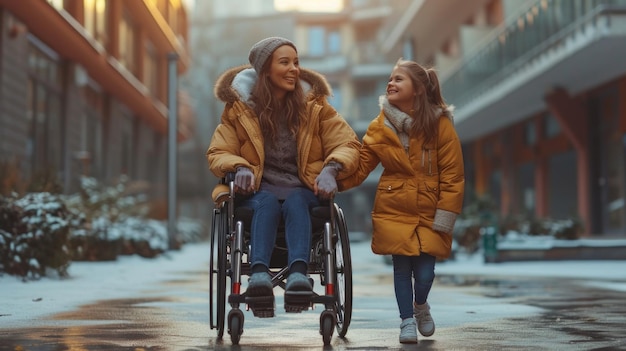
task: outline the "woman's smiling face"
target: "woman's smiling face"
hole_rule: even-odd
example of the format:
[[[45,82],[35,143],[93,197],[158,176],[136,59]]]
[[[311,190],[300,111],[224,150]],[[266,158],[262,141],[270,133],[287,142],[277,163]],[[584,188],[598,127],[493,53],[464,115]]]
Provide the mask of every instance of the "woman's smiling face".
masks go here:
[[[277,98],[281,99],[289,92],[294,90],[300,74],[299,59],[296,51],[291,45],[283,45],[273,52],[269,69],[269,79],[273,86],[273,93]]]

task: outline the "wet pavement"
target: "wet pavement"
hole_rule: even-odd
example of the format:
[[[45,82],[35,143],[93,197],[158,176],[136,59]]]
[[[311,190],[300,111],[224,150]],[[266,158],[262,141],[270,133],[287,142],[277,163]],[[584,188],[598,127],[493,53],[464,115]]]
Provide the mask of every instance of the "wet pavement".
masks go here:
[[[187,351],[198,350],[487,350],[626,350],[626,308],[624,292],[597,287],[585,280],[500,276],[439,275],[431,293],[430,301],[437,328],[436,334],[428,338],[421,337],[418,345],[403,345],[398,343],[399,322],[389,267],[375,256],[360,257],[358,244],[354,250],[354,302],[352,322],[345,339],[334,335],[330,346],[324,348],[319,329],[321,307],[297,314],[283,312],[282,291],[276,287],[276,318],[256,319],[250,311],[245,311],[244,331],[239,344],[233,346],[227,332],[222,340],[216,339],[216,331],[209,328],[207,267],[199,263],[195,269],[178,272],[176,279],[169,279],[143,288],[139,297],[103,299],[61,312],[11,324],[12,316],[0,315],[0,350],[40,351],[157,350]]]

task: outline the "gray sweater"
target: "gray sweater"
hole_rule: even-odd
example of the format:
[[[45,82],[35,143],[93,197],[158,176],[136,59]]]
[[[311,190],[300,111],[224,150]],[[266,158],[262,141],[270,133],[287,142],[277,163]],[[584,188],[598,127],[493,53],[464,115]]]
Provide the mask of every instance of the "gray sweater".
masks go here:
[[[277,196],[280,200],[284,200],[294,188],[306,187],[298,177],[297,156],[297,149],[296,138],[290,132],[284,124],[280,124],[277,132],[277,136],[273,143],[265,141],[265,159],[264,170],[260,186],[260,190],[270,192]]]

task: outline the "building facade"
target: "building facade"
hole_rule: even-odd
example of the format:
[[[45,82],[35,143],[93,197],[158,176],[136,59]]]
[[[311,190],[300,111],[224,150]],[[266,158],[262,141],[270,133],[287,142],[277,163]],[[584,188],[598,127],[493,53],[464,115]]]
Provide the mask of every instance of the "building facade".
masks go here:
[[[188,31],[187,10],[180,0],[19,0],[0,0],[0,159],[5,167],[14,167],[26,181],[46,176],[58,179],[66,193],[77,191],[79,175],[91,176],[105,183],[115,182],[123,176],[149,184],[152,196],[164,198],[167,179],[168,67],[176,65],[176,75],[183,74],[191,64],[187,41]],[[192,114],[183,102],[179,114],[178,140],[182,141],[189,137]]]
[[[585,236],[606,237],[624,237],[626,233],[626,99],[626,67],[622,58],[626,51],[626,1],[616,0],[471,0],[462,2],[452,1],[425,1],[406,12],[398,27],[385,42],[384,53],[389,57],[397,56],[410,43],[417,61],[435,66],[439,70],[446,101],[456,106],[456,127],[463,144],[466,169],[468,202],[480,196],[489,196],[502,217],[526,217],[580,220]]]

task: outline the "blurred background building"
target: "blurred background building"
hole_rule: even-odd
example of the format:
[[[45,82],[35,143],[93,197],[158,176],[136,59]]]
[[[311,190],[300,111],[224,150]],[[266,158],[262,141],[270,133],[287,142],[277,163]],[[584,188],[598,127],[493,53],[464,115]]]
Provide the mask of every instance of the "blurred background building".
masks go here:
[[[225,69],[246,63],[250,45],[267,36],[283,36],[297,43],[302,66],[324,73],[333,89],[332,103],[362,137],[369,122],[379,113],[378,96],[383,94],[394,63],[401,57],[437,68],[447,102],[456,106],[455,123],[464,148],[467,184],[466,205],[488,200],[501,217],[572,219],[581,222],[585,236],[624,237],[626,233],[626,63],[626,0],[330,0],[308,1],[272,0],[0,0],[0,159],[17,162],[26,176],[52,165],[69,192],[77,175],[88,174],[109,181],[123,174],[152,184],[161,196],[166,182],[167,54],[178,54],[179,92],[179,184],[181,212],[207,218],[211,207],[210,191],[217,180],[208,170],[204,154],[224,106],[213,96],[213,82]],[[369,214],[379,173],[375,171],[362,187],[340,194],[339,199],[351,230],[369,232]]]
[[[179,0],[130,1],[116,0],[1,0],[0,5],[0,156],[5,171],[11,167],[27,182],[46,181],[59,184],[65,194],[78,190],[80,175],[92,177],[104,183],[114,183],[124,175],[136,182],[141,182],[157,208],[165,206],[167,177],[168,68],[170,61],[167,55],[174,54],[177,75],[184,74],[190,67],[187,9]],[[184,91],[178,90],[178,140],[182,142],[192,137],[193,114]]]

